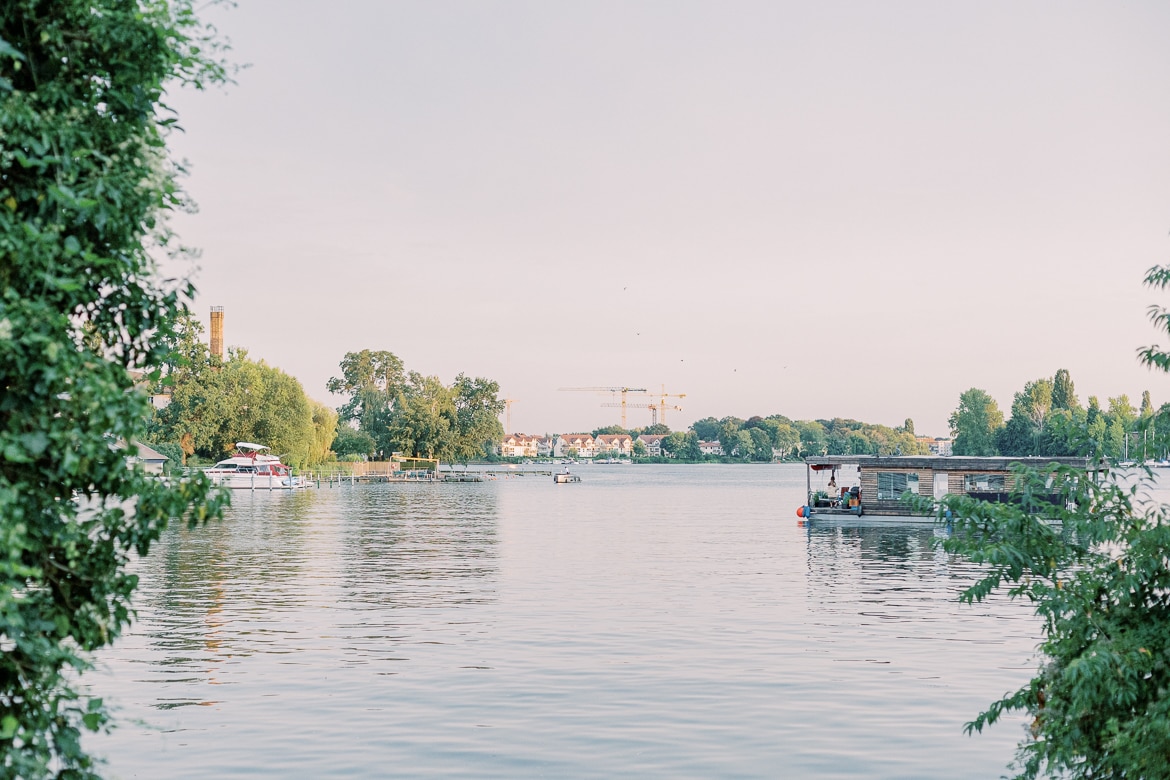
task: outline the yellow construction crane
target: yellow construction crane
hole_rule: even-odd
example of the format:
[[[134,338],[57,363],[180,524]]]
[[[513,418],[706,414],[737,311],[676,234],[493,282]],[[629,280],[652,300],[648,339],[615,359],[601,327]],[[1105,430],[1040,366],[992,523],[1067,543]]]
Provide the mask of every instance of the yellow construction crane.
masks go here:
[[[649,409],[651,413],[652,424],[656,425],[660,420],[665,424],[665,413],[667,409],[679,411],[683,410],[683,406],[651,403],[646,404],[638,403],[628,403],[625,407],[636,409]],[[619,403],[602,403],[602,407],[617,407],[622,405]]]
[[[654,423],[660,422],[665,425],[666,424],[665,413],[667,409],[672,409],[678,411],[682,411],[682,407],[675,405],[667,405],[666,398],[677,398],[681,399],[686,397],[686,393],[674,394],[670,394],[666,393],[664,385],[660,385],[662,391],[656,394],[659,400],[653,413]]]
[[[627,417],[626,413],[627,405],[627,393],[647,393],[648,391],[644,388],[620,387],[569,387],[567,388],[557,388],[561,391],[579,391],[594,392],[621,393],[621,400],[619,404],[603,404],[603,406],[615,405],[621,407],[621,427],[627,428]]]
[[[507,399],[508,398],[502,400],[505,405],[506,411],[505,436],[515,432],[511,430],[510,416],[511,406],[519,400],[517,399]]]

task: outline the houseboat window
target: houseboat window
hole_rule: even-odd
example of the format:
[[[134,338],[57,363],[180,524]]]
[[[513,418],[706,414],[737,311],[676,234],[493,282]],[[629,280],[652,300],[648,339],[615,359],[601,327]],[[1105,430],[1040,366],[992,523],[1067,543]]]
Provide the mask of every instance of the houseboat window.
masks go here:
[[[1005,492],[1005,476],[1002,474],[967,474],[964,478],[964,486],[965,492]]]
[[[877,476],[878,488],[877,500],[895,500],[900,498],[902,494],[908,490],[916,494],[918,493],[918,474],[913,472],[879,472]]]

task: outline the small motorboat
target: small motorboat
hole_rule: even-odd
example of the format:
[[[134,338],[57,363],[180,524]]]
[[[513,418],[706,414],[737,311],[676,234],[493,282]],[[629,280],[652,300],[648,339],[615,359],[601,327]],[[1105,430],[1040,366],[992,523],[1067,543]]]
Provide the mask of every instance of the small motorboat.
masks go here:
[[[566,470],[566,471],[562,473],[554,474],[554,483],[559,484],[576,483],[581,482],[581,478],[577,475],[571,473]]]

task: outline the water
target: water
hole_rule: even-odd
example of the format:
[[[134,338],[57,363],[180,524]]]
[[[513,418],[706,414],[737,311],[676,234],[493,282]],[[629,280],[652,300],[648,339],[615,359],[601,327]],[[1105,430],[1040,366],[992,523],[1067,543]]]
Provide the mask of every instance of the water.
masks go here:
[[[971,608],[955,601],[976,570],[932,549],[932,527],[801,529],[794,511],[803,501],[803,466],[711,466],[582,466],[583,483],[555,486],[550,478],[532,476],[469,484],[348,486],[282,494],[237,492],[227,519],[195,531],[174,528],[140,563],[139,620],[85,679],[118,710],[119,729],[88,741],[113,777],[646,777],[988,778],[1002,775],[1024,726],[1011,718],[972,738],[961,730],[986,704],[1030,678],[1039,629],[1026,606],[1001,600]]]

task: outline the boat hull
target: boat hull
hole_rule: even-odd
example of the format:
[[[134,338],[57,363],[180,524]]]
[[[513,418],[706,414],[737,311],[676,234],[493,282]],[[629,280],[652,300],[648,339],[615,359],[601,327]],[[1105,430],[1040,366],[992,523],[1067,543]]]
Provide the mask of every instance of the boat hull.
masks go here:
[[[205,472],[215,485],[235,490],[289,490],[304,489],[312,486],[309,482],[301,477],[270,475],[230,473],[226,474],[217,474],[210,470]]]

